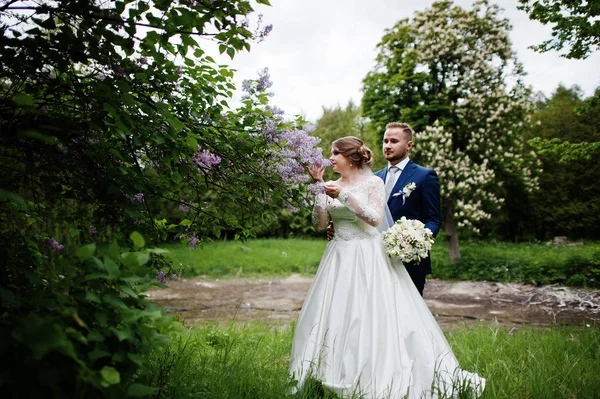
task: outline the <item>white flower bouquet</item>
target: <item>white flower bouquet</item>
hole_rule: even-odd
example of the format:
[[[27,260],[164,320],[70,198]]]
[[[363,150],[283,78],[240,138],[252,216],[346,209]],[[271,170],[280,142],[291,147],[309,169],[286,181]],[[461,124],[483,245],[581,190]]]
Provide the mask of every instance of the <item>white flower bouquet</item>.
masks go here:
[[[383,239],[387,254],[391,257],[397,257],[404,264],[414,261],[418,262],[427,257],[430,250],[434,242],[433,234],[423,223],[417,220],[409,220],[402,216],[393,226],[383,233]]]

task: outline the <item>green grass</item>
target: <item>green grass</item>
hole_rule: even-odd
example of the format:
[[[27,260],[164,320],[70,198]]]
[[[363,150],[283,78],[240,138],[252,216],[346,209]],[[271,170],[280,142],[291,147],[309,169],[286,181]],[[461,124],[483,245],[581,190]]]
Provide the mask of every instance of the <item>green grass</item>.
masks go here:
[[[440,237],[432,249],[433,278],[457,280],[482,280],[506,282],[513,281],[542,284],[557,283],[578,286],[600,287],[600,243],[587,243],[581,247],[549,247],[542,244],[487,242],[467,242],[461,243],[462,260],[456,264],[450,263],[446,243]],[[237,241],[222,241],[206,243],[194,251],[179,243],[167,245],[175,262],[183,267],[185,277],[201,275],[208,277],[274,275],[287,275],[291,273],[314,274],[327,243],[325,239],[256,239],[244,243]]]
[[[183,268],[185,277],[204,275],[208,277],[238,276],[273,275],[288,275],[292,273],[315,274],[327,242],[323,240],[307,239],[258,239],[245,242],[233,241],[219,241],[207,243],[193,250],[182,244],[170,244],[163,247],[170,251],[175,263]]]
[[[524,398],[600,398],[600,327],[556,327],[541,330],[527,327],[511,330],[484,323],[467,328],[463,327],[446,334],[463,369],[479,373],[488,380],[483,398],[513,399]],[[287,371],[293,333],[292,327],[280,328],[265,325],[253,324],[242,327],[233,326],[222,328],[210,325],[176,335],[168,348],[155,352],[150,360],[150,369],[140,377],[140,382],[160,387],[160,398],[286,398],[289,386]],[[314,386],[292,397],[297,398],[317,398]]]

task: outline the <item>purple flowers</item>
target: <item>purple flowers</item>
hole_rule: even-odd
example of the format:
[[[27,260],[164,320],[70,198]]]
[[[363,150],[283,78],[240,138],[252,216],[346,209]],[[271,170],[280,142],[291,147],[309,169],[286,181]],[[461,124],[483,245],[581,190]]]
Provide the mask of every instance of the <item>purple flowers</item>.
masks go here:
[[[136,201],[143,202],[144,202],[144,194],[142,193],[138,193],[134,195],[133,196],[128,194],[124,194],[124,196],[130,200],[132,202]]]
[[[90,225],[88,229],[88,233],[91,234],[89,235],[96,234],[97,230],[93,225]]]
[[[275,142],[279,146],[269,152],[275,159],[274,167],[277,172],[285,182],[291,184],[304,183],[308,181],[309,177],[306,172],[305,165],[312,168],[330,166],[330,161],[323,158],[322,149],[316,147],[321,139],[309,135],[308,131],[315,130],[311,124],[303,129],[287,130],[273,138]]]
[[[168,274],[161,270],[157,273],[156,279],[163,284],[167,284],[170,278],[172,280],[177,280],[180,276],[174,273],[173,273],[169,276]]]
[[[157,280],[162,283],[165,284],[168,282],[168,278],[165,273],[161,270],[162,271],[159,271],[156,277]]]
[[[247,93],[243,98],[248,98],[252,95],[256,93],[260,93],[264,92],[273,85],[267,67],[259,71],[259,76],[258,80],[243,80],[242,85],[242,90]]]
[[[186,213],[189,213],[191,208],[189,206],[182,202],[179,206],[179,210],[180,210]]]
[[[195,250],[197,248],[199,241],[198,237],[194,236],[195,235],[191,235],[189,236],[188,237],[188,246],[189,244],[191,248]]]
[[[219,156],[212,153],[198,145],[197,149],[198,153],[193,157],[193,161],[198,167],[198,172],[203,172],[211,170],[215,166],[219,165],[221,163],[221,159]]]
[[[48,240],[48,244],[51,246],[49,247],[55,251],[62,251],[60,250],[64,249],[64,245],[61,244],[53,237]]]

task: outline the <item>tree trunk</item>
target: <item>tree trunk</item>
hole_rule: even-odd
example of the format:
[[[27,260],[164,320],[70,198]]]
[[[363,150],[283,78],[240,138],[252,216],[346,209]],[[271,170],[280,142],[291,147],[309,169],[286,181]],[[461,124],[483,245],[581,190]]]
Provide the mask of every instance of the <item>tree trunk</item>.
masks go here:
[[[450,260],[454,263],[461,258],[459,247],[459,243],[457,234],[456,229],[456,224],[453,215],[454,210],[452,198],[448,198],[444,200],[445,208],[446,214],[445,212],[444,228],[448,236],[448,247]]]

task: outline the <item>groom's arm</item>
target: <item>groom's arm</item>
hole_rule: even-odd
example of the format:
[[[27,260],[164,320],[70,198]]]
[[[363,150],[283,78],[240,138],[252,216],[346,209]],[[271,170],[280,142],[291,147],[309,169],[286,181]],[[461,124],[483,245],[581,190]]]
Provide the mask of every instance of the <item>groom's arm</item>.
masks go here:
[[[432,231],[434,237],[437,235],[441,228],[442,223],[442,219],[440,207],[440,188],[437,173],[433,170],[429,170],[424,181],[422,193],[421,210],[422,220],[426,227]]]

